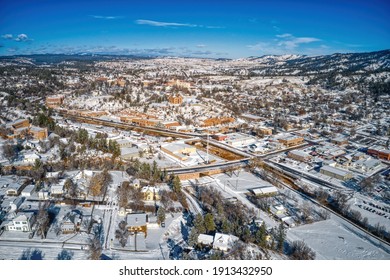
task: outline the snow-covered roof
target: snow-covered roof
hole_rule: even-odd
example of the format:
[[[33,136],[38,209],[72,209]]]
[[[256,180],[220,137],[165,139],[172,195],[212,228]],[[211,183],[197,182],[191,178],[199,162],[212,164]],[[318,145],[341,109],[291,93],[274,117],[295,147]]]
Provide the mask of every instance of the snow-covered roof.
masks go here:
[[[147,214],[143,213],[138,213],[140,214],[128,214],[126,217],[126,221],[128,226],[142,226],[147,224]]]
[[[31,219],[33,217],[34,213],[30,213],[32,212],[28,213],[18,213],[16,217],[13,220],[14,222],[27,221]]]
[[[199,234],[198,239],[198,243],[200,243],[206,245],[211,245],[213,243],[214,237],[215,236],[204,234]]]
[[[216,233],[214,237],[213,247],[219,249],[223,250],[227,250],[231,248],[235,242],[239,240],[239,238],[233,235],[231,235],[220,233]]]

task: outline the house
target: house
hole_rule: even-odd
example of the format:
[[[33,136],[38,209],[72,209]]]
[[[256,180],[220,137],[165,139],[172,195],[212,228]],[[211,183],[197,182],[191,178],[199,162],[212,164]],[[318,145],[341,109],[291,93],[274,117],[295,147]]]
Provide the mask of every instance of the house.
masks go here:
[[[160,199],[160,189],[156,187],[148,186],[146,186],[141,189],[141,193],[143,194],[144,198],[144,200],[149,201],[161,200]]]
[[[38,199],[41,200],[48,200],[49,198],[49,192],[44,190],[40,190],[38,193]]]
[[[14,183],[10,183],[7,187],[6,194],[8,196],[18,196],[21,192],[23,190],[24,184],[22,184],[18,182],[12,182]]]
[[[5,224],[5,230],[9,231],[13,231],[30,232],[35,221],[35,218],[34,213],[18,213],[12,220]]]
[[[58,179],[60,174],[60,172],[47,172],[46,174],[46,178],[49,179]]]
[[[29,132],[32,136],[34,139],[39,140],[43,140],[47,138],[48,136],[48,132],[47,128],[42,128],[34,126],[31,126],[29,130]]]
[[[145,237],[147,236],[147,232],[148,216],[146,213],[137,213],[133,214],[127,214],[126,217],[127,230],[131,233],[138,233],[143,232]]]
[[[137,189],[141,188],[140,187],[140,181],[138,179],[134,179],[132,183],[133,187]]]
[[[231,249],[233,247],[234,243],[238,241],[239,239],[239,238],[233,235],[224,234],[220,233],[216,233],[214,237],[213,246],[214,249],[217,249],[223,251],[227,251]]]
[[[183,100],[183,97],[179,94],[172,94],[174,95],[169,95],[168,98],[168,102],[171,104],[179,105],[182,104]]]
[[[64,234],[68,234],[77,232],[80,228],[82,220],[82,214],[77,211],[71,211],[66,214],[61,225],[61,232]]]
[[[5,198],[1,204],[1,208],[0,210],[6,213],[13,212],[17,211],[23,203],[24,199],[23,197],[18,197],[14,198]]]
[[[30,164],[34,164],[37,159],[38,161],[41,157],[35,153],[28,153],[30,154],[25,154],[24,157],[24,162]]]
[[[36,188],[36,186],[34,185],[29,185],[25,187],[21,193],[21,196],[25,197],[29,197],[32,196],[32,195],[34,192]]]
[[[53,196],[62,196],[64,192],[64,184],[55,184],[50,187],[50,195]]]
[[[199,233],[197,241],[199,243],[197,244],[208,245],[212,246],[214,240],[214,236],[205,234],[200,234]]]
[[[6,127],[12,130],[13,131],[23,128],[27,128],[31,125],[30,124],[28,119],[17,119],[17,120],[10,122],[6,124]]]
[[[281,218],[282,222],[286,224],[289,227],[295,227],[296,225],[295,221],[294,220],[291,216],[286,216]]]
[[[283,205],[279,204],[280,205],[274,205],[270,207],[270,209],[271,213],[277,216],[277,215],[281,215],[285,213],[286,211],[285,207]]]

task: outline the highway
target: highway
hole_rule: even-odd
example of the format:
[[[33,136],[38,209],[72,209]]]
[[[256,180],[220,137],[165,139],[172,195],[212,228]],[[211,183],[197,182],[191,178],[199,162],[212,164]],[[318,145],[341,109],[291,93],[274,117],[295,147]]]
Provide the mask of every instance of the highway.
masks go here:
[[[231,161],[220,163],[205,165],[203,165],[188,167],[170,168],[166,170],[168,174],[177,174],[175,175],[183,174],[200,172],[204,172],[231,167],[244,167],[248,164],[249,160],[250,159],[246,158],[244,159]]]
[[[274,167],[278,167],[282,172],[285,171],[289,172],[291,174],[286,174],[295,179],[304,178],[320,185],[328,188],[340,190],[345,190],[345,188],[342,188],[327,181],[309,174],[302,172],[292,168],[275,162],[271,162],[267,161],[267,164]]]

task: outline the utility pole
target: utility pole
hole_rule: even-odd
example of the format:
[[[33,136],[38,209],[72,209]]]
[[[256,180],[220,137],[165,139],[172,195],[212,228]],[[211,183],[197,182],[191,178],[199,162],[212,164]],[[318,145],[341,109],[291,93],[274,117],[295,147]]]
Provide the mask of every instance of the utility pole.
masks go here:
[[[209,162],[209,133],[207,129],[207,149],[206,147],[207,151],[206,164],[210,163]]]

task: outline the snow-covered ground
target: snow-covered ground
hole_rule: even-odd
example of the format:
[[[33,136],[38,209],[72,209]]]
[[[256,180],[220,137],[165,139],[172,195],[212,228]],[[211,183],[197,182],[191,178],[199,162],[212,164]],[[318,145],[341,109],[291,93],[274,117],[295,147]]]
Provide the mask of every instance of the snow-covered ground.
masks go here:
[[[330,259],[359,260],[390,260],[390,247],[385,250],[363,237],[352,227],[339,222],[333,219],[330,219],[294,228],[288,229],[287,238],[291,241],[298,240],[302,240],[311,248],[316,252],[316,259]]]

